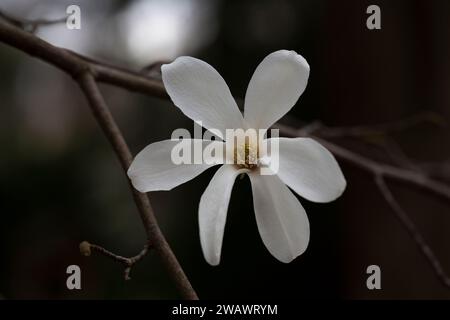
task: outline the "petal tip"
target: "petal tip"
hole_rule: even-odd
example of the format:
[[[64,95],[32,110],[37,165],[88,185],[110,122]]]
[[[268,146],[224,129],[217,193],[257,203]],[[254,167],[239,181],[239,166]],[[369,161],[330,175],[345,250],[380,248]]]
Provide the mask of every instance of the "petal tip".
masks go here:
[[[175,67],[183,60],[186,58],[190,58],[185,56],[179,56],[181,57],[177,57],[176,59],[169,63],[163,64],[161,66],[161,73],[163,82],[165,82],[166,76],[168,72]]]
[[[218,266],[220,263],[220,258],[221,260],[220,253],[214,253],[211,255],[206,252],[203,250],[204,257],[207,263],[212,266]],[[202,247],[203,249],[203,246]]]
[[[329,202],[335,201],[336,200],[340,197],[341,197],[345,190],[347,186],[347,182],[344,175],[343,174],[341,170],[340,175],[340,177],[337,190],[335,196]]]
[[[211,261],[207,259],[206,260],[207,262],[210,266],[215,267],[219,265],[220,264],[220,260],[216,261]]]
[[[277,257],[275,256],[276,259],[281,262],[286,264],[290,263],[300,256],[306,251],[306,246],[305,249],[302,250],[295,254],[285,257]]]
[[[280,55],[284,55],[288,58],[292,59],[299,64],[304,67],[309,71],[310,70],[310,66],[305,58],[300,54],[293,50],[289,50],[283,49],[285,50],[280,50],[274,53],[282,54]]]

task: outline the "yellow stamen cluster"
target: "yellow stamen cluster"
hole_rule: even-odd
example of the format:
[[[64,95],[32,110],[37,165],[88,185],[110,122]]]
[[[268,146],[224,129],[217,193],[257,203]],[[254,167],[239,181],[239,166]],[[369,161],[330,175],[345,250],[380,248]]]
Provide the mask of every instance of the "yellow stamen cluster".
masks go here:
[[[251,169],[249,170],[256,168],[258,163],[259,152],[258,148],[254,146],[247,142],[243,145],[239,146],[235,146],[234,153],[234,162],[238,167],[242,168]]]

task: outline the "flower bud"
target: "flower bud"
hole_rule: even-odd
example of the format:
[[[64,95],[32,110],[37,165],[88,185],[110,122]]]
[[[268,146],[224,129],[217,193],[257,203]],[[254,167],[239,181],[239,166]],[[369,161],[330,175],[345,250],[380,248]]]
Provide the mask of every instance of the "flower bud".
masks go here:
[[[89,242],[85,241],[84,241],[79,244],[80,253],[84,256],[90,256],[91,254],[91,246]]]

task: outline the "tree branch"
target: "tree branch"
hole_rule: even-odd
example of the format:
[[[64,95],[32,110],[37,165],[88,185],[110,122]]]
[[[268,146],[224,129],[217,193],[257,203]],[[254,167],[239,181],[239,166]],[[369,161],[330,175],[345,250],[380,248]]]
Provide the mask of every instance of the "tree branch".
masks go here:
[[[403,150],[397,141],[390,137],[386,137],[382,143],[382,147],[391,158],[398,166],[402,167],[418,172],[423,172],[422,168],[417,164],[409,157],[407,155]]]
[[[402,168],[386,164],[380,163],[340,146],[321,137],[315,134],[308,135],[313,138],[324,146],[338,158],[346,161],[349,163],[374,175],[379,175],[411,185],[425,190],[430,193],[441,197],[450,202],[450,186],[439,181],[431,178],[423,172],[419,172],[409,169]],[[282,134],[287,136],[296,137],[301,135],[303,131],[299,129],[278,123],[277,126]]]
[[[433,269],[438,278],[446,287],[450,288],[450,280],[443,268],[440,262],[431,248],[427,243],[422,235],[414,223],[395,198],[387,185],[382,175],[375,175],[375,181],[382,195],[391,208],[394,213],[401,223],[405,228],[419,249]]]
[[[428,123],[442,126],[446,125],[445,120],[437,114],[432,112],[425,112],[423,113],[417,114],[407,118],[392,122],[373,125],[361,125],[350,127],[325,127],[322,125],[315,131],[320,131],[320,135],[325,138],[358,137],[358,138],[370,136],[383,135],[399,132],[402,132],[415,126],[424,123]]]
[[[169,98],[161,81],[150,78],[140,73],[131,71],[91,59],[75,53],[69,50],[54,46],[47,42],[5,21],[0,20],[0,40],[5,43],[30,55],[38,58],[64,71],[76,79],[80,74],[89,70],[95,80],[127,89],[133,91],[143,93],[157,97]]]
[[[34,33],[38,30],[39,27],[53,25],[66,22],[67,17],[63,17],[56,19],[37,19],[33,20],[27,19],[21,19],[5,13],[0,10],[0,18],[16,26],[29,32]]]
[[[184,299],[198,299],[196,294],[189,281],[164,237],[160,229],[147,196],[134,188],[131,184],[130,180],[127,178],[135,202],[137,206],[149,240],[175,283],[178,290]],[[112,145],[119,159],[125,174],[131,164],[133,157],[127,145],[106,104],[94,78],[90,72],[86,71],[78,79],[79,84],[87,99],[95,117]]]

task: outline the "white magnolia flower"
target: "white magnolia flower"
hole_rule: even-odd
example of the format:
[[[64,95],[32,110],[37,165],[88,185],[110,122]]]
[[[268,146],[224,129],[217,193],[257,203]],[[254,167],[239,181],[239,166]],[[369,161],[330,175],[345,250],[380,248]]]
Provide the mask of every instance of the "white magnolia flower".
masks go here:
[[[249,176],[252,187],[254,207],[258,229],[262,239],[269,252],[280,261],[288,263],[304,252],[308,245],[310,233],[308,219],[304,209],[297,198],[289,189],[290,188],[305,199],[315,202],[327,202],[332,201],[341,195],[346,186],[346,182],[338,164],[332,154],[316,141],[308,138],[270,138],[279,140],[279,167],[276,175],[261,175],[259,168],[263,162],[258,161],[256,165],[244,164],[227,164],[224,160],[200,199],[199,212],[199,224],[201,245],[206,261],[212,265],[219,265],[228,206],[234,181],[238,175],[245,173]],[[245,98],[245,111],[243,117],[224,80],[212,66],[200,60],[190,57],[179,57],[173,63],[162,66],[162,78],[166,89],[175,105],[187,116],[197,122],[201,122],[205,128],[219,130],[218,135],[224,139],[226,129],[244,128],[267,129],[291,109],[305,89],[309,75],[309,65],[302,56],[293,51],[281,50],[268,55],[257,68],[249,84]],[[135,188],[141,192],[169,190],[194,178],[215,164],[174,164],[171,160],[171,150],[179,141],[166,140],[151,144],[145,148],[137,155],[127,173]],[[258,143],[248,142],[238,153],[248,154],[248,150],[257,150],[257,156],[262,158]],[[218,140],[213,142],[209,141],[202,141],[203,146],[210,144],[227,144]]]

